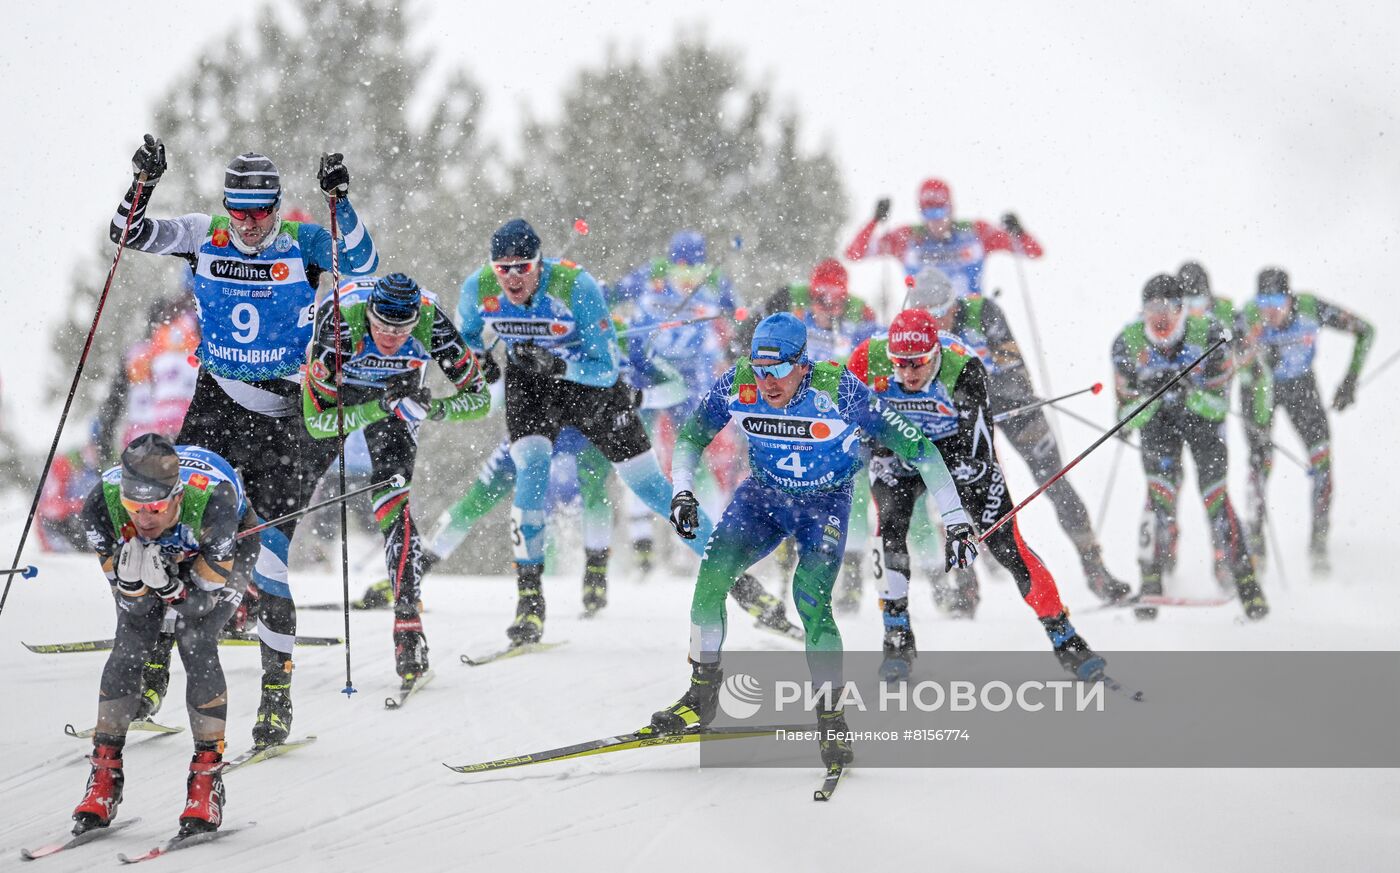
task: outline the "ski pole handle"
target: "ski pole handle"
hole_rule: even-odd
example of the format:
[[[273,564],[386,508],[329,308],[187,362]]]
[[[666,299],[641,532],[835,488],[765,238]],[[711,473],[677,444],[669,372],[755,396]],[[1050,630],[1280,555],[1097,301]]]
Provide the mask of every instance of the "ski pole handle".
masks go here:
[[[993,418],[993,423],[999,423],[1028,412],[1086,393],[1100,394],[1104,384],[1095,382],[1092,386],[1051,398],[1038,400],[997,414]]]
[[[1202,354],[1158,388],[1077,456],[1041,485],[989,528],[978,539],[979,543],[986,541],[990,535],[1008,522],[1028,504],[1066,474],[1091,453],[1121,429],[1144,409],[1164,394],[1179,381],[1198,366],[1208,357],[1227,342],[1222,337],[1205,350]]]
[[[387,479],[364,486],[339,496],[328,499],[272,520],[264,522],[237,533],[235,539],[242,539],[257,532],[306,515],[322,508],[346,501],[351,498],[385,486],[393,488],[402,488],[406,483],[406,479],[401,475],[396,474]]]

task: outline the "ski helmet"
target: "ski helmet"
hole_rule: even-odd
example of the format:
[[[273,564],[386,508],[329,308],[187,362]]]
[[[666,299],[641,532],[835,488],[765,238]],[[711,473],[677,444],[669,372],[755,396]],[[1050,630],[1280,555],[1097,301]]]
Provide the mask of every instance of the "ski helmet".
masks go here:
[[[935,312],[942,310],[954,303],[956,299],[956,294],[951,282],[942,270],[932,265],[924,265],[915,276],[906,301],[907,307]]]
[[[509,258],[517,258],[532,260],[540,255],[541,240],[534,228],[524,218],[516,218],[505,223],[493,234],[490,247],[490,256],[493,261]]]
[[[680,230],[671,238],[668,254],[671,264],[698,265],[706,263],[706,242],[704,236],[696,230]]]
[[[887,353],[890,358],[916,358],[928,355],[940,349],[939,335],[936,323],[931,314],[920,308],[904,309],[894,318],[889,327]]]
[[[167,499],[175,495],[181,483],[179,457],[172,443],[166,437],[153,433],[145,433],[133,439],[123,451],[121,457],[121,477],[120,491],[122,496],[138,503],[151,503]]]
[[[1177,277],[1184,287],[1186,296],[1212,296],[1208,275],[1202,265],[1196,261],[1188,261],[1179,268]]]
[[[806,363],[807,329],[804,323],[791,313],[782,312],[772,315],[764,319],[755,329],[751,344],[751,359],[767,359],[797,363]]]
[[[226,167],[224,187],[224,204],[226,208],[241,209],[274,208],[279,205],[281,198],[280,174],[277,168],[270,159],[260,154],[248,152],[235,157]]]
[[[951,215],[952,205],[950,188],[945,181],[935,178],[928,178],[922,183],[918,192],[919,211],[928,219],[945,218]],[[931,218],[930,213],[935,213]]]
[[[413,324],[418,320],[421,306],[421,291],[416,281],[402,273],[393,273],[380,278],[375,284],[369,295],[368,308],[371,314],[383,324],[398,326]]]

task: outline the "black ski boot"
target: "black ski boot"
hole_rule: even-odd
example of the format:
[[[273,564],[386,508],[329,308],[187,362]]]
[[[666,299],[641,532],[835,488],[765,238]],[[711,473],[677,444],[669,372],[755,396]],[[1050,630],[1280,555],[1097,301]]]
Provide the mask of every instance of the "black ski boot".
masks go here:
[[[637,572],[643,576],[650,574],[653,567],[654,553],[652,540],[648,537],[642,537],[633,541],[633,549]]]
[[[860,551],[847,551],[843,557],[841,571],[833,605],[835,613],[844,614],[852,614],[859,611],[863,594],[862,558]]]
[[[694,727],[703,727],[713,720],[717,712],[719,691],[723,678],[723,670],[719,664],[701,664],[692,662],[692,674],[689,687],[680,699],[669,707],[653,714],[650,725],[644,732],[664,734],[677,734]]]
[[[1265,618],[1269,612],[1269,605],[1254,576],[1250,574],[1236,581],[1236,589],[1247,618],[1254,621]]]
[[[170,681],[169,665],[175,640],[175,635],[162,633],[158,638],[156,646],[143,665],[143,686],[142,697],[133,720],[150,720],[160,709]]]
[[[1069,620],[1066,611],[1055,616],[1040,619],[1052,644],[1057,658],[1064,669],[1082,681],[1092,682],[1102,680],[1107,661],[1091,649],[1087,643],[1077,632]]]
[[[401,678],[403,689],[410,688],[429,669],[428,648],[422,626],[421,618],[416,612],[400,614],[397,610],[393,630],[393,639],[395,650],[396,671]]]
[[[884,659],[879,669],[881,679],[888,682],[908,679],[913,660],[917,655],[915,639],[908,613],[908,597],[896,599],[880,601],[884,626],[883,655]]]
[[[1151,596],[1161,596],[1163,592],[1163,586],[1160,576],[1151,576],[1144,574],[1138,597]],[[1156,606],[1142,606],[1134,608],[1134,614],[1138,620],[1156,620],[1158,613]]]
[[[1096,545],[1082,555],[1082,567],[1090,590],[1102,601],[1109,604],[1121,602],[1131,596],[1131,586],[1115,577],[1109,572],[1104,564],[1100,547]]]
[[[290,697],[291,665],[289,660],[285,665],[286,669],[276,669],[264,672],[260,702],[252,734],[255,746],[261,748],[279,744],[287,740],[292,720],[292,702]]]
[[[829,768],[835,765],[846,766],[854,760],[853,746],[850,737],[850,730],[840,709],[828,710],[824,706],[818,709],[818,741],[823,764]]]
[[[545,618],[545,603],[542,593],[542,576],[543,566],[539,564],[516,564],[517,576],[518,600],[515,620],[507,629],[506,633],[513,647],[537,642],[542,638]]]
[[[591,617],[607,605],[607,572],[610,549],[586,549],[586,561],[583,579],[582,599],[585,617]]]
[[[793,624],[786,616],[784,602],[778,597],[767,592],[760,581],[750,574],[744,573],[730,591],[731,597],[762,625],[777,632],[799,639],[803,638],[802,630]]]

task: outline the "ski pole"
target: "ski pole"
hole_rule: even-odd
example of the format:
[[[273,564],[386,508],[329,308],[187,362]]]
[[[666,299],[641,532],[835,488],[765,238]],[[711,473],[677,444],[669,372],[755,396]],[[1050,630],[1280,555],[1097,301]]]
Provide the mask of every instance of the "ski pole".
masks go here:
[[[1386,369],[1400,359],[1400,350],[1399,349],[1375,367],[1362,379],[1358,383],[1358,387],[1365,385],[1377,377]]]
[[[1096,535],[1101,532],[1105,524],[1113,490],[1123,451],[1130,444],[1120,439],[1114,452],[1114,456],[1096,524],[1093,530]]]
[[[1044,353],[1044,345],[1041,338],[1032,302],[1023,262],[1026,257],[1025,250],[1019,235],[1007,229],[1013,248],[1013,262],[1027,316],[1036,359],[1044,391],[1049,393],[1052,389],[1048,366]],[[1049,416],[1048,421],[1058,443],[1062,439],[1053,416]]]
[[[1066,474],[1103,443],[1110,438],[1145,408],[1164,394],[1174,385],[1199,365],[1210,355],[1226,343],[1226,339],[1222,337],[1205,350],[1200,356],[1174,375],[1090,445],[989,528],[979,538],[978,542],[985,542],[989,536],[1013,518],[1028,504]]]
[[[1091,386],[1047,399],[1042,399],[996,414],[993,418],[993,423],[999,423],[1045,406],[1052,405],[1064,400],[1086,393],[1099,394],[1104,386],[1096,382]]]
[[[340,279],[338,263],[338,196],[333,193],[328,199],[330,216],[331,260],[335,355],[335,372],[333,377],[336,388],[338,484],[338,494],[346,494],[345,426],[343,397],[344,381],[342,345],[340,341],[341,322]],[[342,692],[349,698],[355,691],[352,680],[350,640],[348,524],[346,501],[342,499],[339,504],[343,594],[343,614],[345,634],[346,682]],[[328,156],[322,155],[323,165]]]
[[[677,328],[712,321],[722,317],[724,313],[717,313],[712,315],[683,320],[670,320],[651,325],[643,325],[626,329],[617,333],[619,337],[624,337],[639,334]]]
[[[235,538],[240,539],[257,533],[265,529],[277,526],[285,522],[299,518],[336,503],[343,503],[349,499],[385,486],[396,488],[402,487],[407,482],[402,476],[397,474],[386,479],[322,501],[274,519],[260,523],[255,526],[237,533]]]
[[[0,595],[0,614],[2,614],[13,579],[20,567],[19,562],[40,503],[44,487],[54,459],[61,435],[72,405],[116,271],[126,244],[133,216],[139,203],[148,177],[144,171],[137,176],[135,191],[122,233],[90,326],[43,468],[39,477],[33,498],[3,591]],[[149,134],[145,136],[149,145],[154,146],[154,141]]]
[[[0,575],[4,575],[11,576],[17,574],[26,579],[33,578],[38,575],[38,568],[32,564],[22,568],[0,570]]]

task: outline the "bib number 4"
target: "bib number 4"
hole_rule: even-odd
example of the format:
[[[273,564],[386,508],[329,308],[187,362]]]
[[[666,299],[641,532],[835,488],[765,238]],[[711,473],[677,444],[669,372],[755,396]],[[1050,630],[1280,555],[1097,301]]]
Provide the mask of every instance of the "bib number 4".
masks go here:
[[[779,469],[791,474],[793,478],[803,479],[810,468],[807,466],[803,465],[800,453],[796,452],[792,452],[778,461],[775,466]]]

